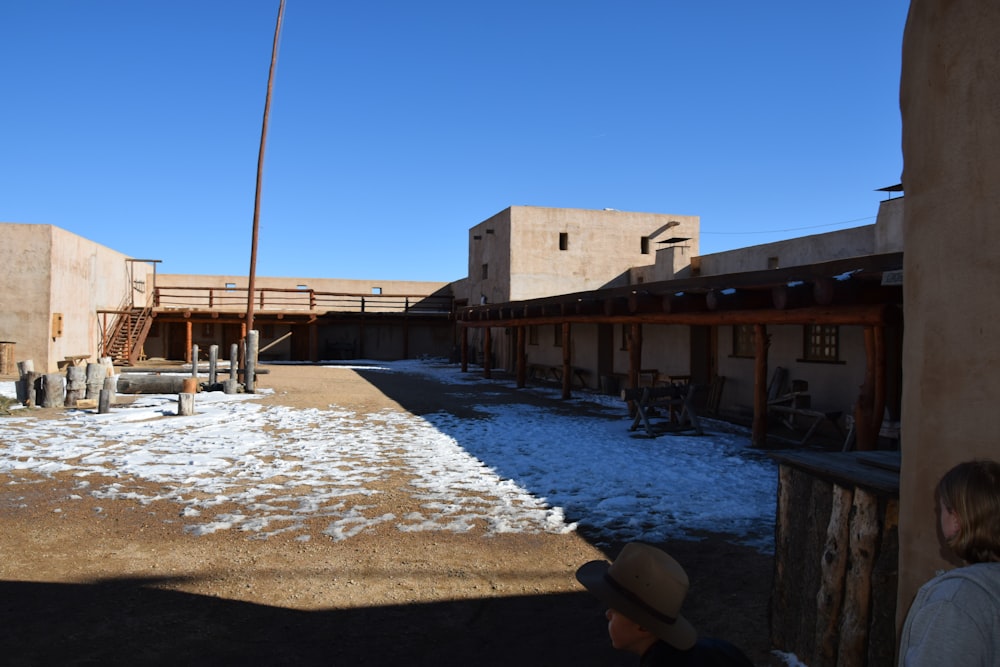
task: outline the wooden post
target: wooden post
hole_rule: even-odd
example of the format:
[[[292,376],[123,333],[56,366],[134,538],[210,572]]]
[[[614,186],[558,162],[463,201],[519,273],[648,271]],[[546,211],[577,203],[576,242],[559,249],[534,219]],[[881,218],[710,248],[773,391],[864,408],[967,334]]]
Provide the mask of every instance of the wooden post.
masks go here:
[[[178,416],[190,416],[195,414],[194,405],[194,399],[195,395],[192,393],[182,393],[184,392],[178,394]]]
[[[483,358],[482,362],[483,368],[483,377],[487,379],[491,379],[492,335],[492,327],[485,327],[484,332],[483,347],[482,354]]]
[[[866,665],[871,593],[871,576],[876,555],[876,542],[880,533],[878,517],[878,499],[876,495],[859,487],[855,492],[850,527],[850,558],[851,566],[846,575],[844,604],[840,628],[840,640],[838,654],[838,667],[862,667]]]
[[[192,348],[193,342],[193,322],[188,318],[185,322],[185,349],[189,355]],[[190,358],[184,360],[186,361],[190,361]]]
[[[32,371],[26,373],[24,381],[25,391],[25,405],[28,407],[35,407],[39,405],[39,393],[41,389],[41,379],[43,375]]]
[[[839,621],[843,598],[843,582],[848,560],[850,519],[853,496],[853,490],[834,484],[832,507],[826,533],[826,537],[820,563],[821,577],[820,585],[816,600],[817,605],[815,653],[810,664],[816,667],[834,667],[837,663],[837,654],[840,625]]]
[[[569,322],[564,322],[561,324],[562,330],[562,387],[561,398],[565,400],[571,398],[571,383],[572,379],[571,358],[571,326]]]
[[[525,326],[518,326],[516,329],[516,386],[523,389],[526,385],[526,337]]]
[[[635,390],[639,388],[639,372],[641,368],[642,348],[642,326],[638,323],[632,323],[629,328],[628,341],[629,364],[628,375],[628,388]],[[637,412],[636,404],[634,400],[629,400],[628,407],[629,416],[634,418]]]
[[[98,414],[106,414],[110,412],[111,395],[108,389],[102,388],[99,393],[98,406]]]
[[[218,352],[218,345],[212,344],[209,348],[209,380],[208,378],[209,387],[214,387],[217,382],[217,374]]]
[[[117,378],[113,376],[106,376],[100,393],[98,411],[101,415],[110,412],[110,406],[115,402],[117,382]]]
[[[73,365],[69,365],[66,369],[66,388],[64,402],[64,407],[76,407],[78,400],[85,398],[87,385],[86,380],[86,368]]]
[[[629,388],[634,389],[639,389],[639,372],[641,368],[642,348],[642,326],[638,323],[631,323],[629,331],[628,349],[629,355],[629,365],[628,380]]]
[[[29,382],[28,375],[34,373],[33,360],[25,360],[17,363],[19,379],[15,386],[18,401],[23,405],[28,405],[28,396],[30,388],[33,397],[34,391]]]
[[[232,343],[230,347],[230,363],[229,378],[232,380],[238,380],[239,366],[239,345],[236,343]]]
[[[60,407],[64,407],[64,394],[65,388],[63,375],[59,373],[50,373],[42,376],[43,397],[42,402],[42,406],[47,408]]]
[[[469,332],[469,327],[463,326],[461,328],[460,350],[461,364],[461,372],[468,372]]]
[[[755,353],[753,415],[751,445],[755,448],[764,448],[767,444],[767,375],[769,339],[766,331],[766,327],[762,324],[754,324]]]
[[[246,391],[249,393],[255,393],[255,380],[257,360],[259,345],[259,331],[255,330],[248,331],[246,340],[247,344],[245,378]]]
[[[86,370],[86,391],[85,398],[92,399],[98,398],[107,376],[107,366],[103,363],[88,363]]]
[[[867,325],[864,329],[864,341],[866,357],[866,366],[863,384],[859,388],[859,394],[854,408],[855,428],[855,446],[858,451],[870,451],[876,449],[878,426],[875,426],[876,421],[880,424],[882,415],[873,415],[875,398],[875,368],[876,364],[875,337],[873,327]]]

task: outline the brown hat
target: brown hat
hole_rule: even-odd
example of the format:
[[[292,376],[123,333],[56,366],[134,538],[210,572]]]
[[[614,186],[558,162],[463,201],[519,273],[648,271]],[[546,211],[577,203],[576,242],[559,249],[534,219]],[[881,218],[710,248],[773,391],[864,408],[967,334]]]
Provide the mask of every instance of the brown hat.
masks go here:
[[[660,549],[641,543],[628,543],[612,564],[605,561],[590,561],[576,571],[577,580],[597,597],[609,606],[637,623],[660,639],[680,650],[690,649],[698,638],[694,628],[679,612],[689,587],[689,579],[679,563]]]

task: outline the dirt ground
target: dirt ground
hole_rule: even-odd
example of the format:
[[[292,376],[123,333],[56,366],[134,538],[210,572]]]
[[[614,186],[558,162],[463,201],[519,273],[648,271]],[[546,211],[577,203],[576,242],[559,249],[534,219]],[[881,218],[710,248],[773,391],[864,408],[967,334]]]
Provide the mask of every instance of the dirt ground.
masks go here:
[[[616,555],[618,543],[598,549],[585,533],[487,535],[484,531],[402,533],[387,522],[339,543],[324,537],[318,520],[307,543],[278,535],[263,540],[237,530],[197,536],[185,532],[178,505],[164,500],[151,504],[86,497],[73,503],[64,502],[75,490],[72,476],[0,473],[0,663],[7,665],[390,665],[632,665],[636,660],[609,647],[602,606],[578,586],[573,571],[585,561]],[[773,559],[718,535],[704,535],[702,541],[674,541],[660,545],[684,565],[693,582],[684,613],[704,635],[726,638],[741,647],[757,665],[782,665],[769,651],[767,617]],[[325,408],[334,403],[360,411],[396,409],[418,414],[445,409],[461,415],[463,411],[434,380],[396,374],[333,374],[313,366],[269,366],[257,386],[275,390],[259,400],[295,407]],[[497,385],[478,401],[546,402],[554,410],[568,409],[565,404]],[[392,491],[408,481],[393,478],[369,502],[382,504],[378,511],[400,513],[403,495]],[[59,419],[61,410],[33,410],[35,419]],[[5,439],[0,416],[0,447]],[[133,487],[150,485],[132,479]],[[222,504],[219,514],[234,510]]]

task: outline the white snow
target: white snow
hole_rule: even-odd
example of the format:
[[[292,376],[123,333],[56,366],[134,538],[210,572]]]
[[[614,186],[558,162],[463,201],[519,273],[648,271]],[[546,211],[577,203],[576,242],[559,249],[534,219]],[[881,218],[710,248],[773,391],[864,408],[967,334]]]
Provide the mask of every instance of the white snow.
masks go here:
[[[68,410],[62,419],[36,420],[19,411],[0,419],[0,472],[23,470],[44,474],[67,472],[79,477],[77,493],[101,499],[128,499],[142,504],[165,499],[178,504],[178,516],[194,535],[237,529],[261,538],[290,531],[296,538],[346,540],[378,524],[391,524],[401,531],[468,530],[476,525],[490,532],[564,532],[584,528],[599,541],[695,538],[700,531],[725,532],[764,552],[772,550],[777,464],[749,446],[749,432],[708,420],[706,435],[663,435],[652,440],[630,430],[625,404],[614,397],[578,393],[571,403],[591,402],[597,415],[586,418],[524,404],[465,404],[504,380],[484,380],[478,372],[461,373],[457,365],[426,360],[327,366],[331,376],[361,366],[368,372],[424,374],[447,384],[445,391],[482,417],[460,418],[446,412],[418,416],[394,410],[365,415],[333,405],[321,410],[262,405],[253,394],[197,393],[195,416],[177,417],[176,395],[147,395],[102,415],[94,411]],[[392,471],[405,474],[410,484],[394,492],[409,494],[421,509],[403,514],[376,514],[371,497]],[[325,518],[322,535],[310,535],[304,519]],[[239,511],[219,516],[211,508],[230,501]],[[141,493],[132,480],[154,483],[158,494]],[[0,383],[0,395],[15,397],[13,382]],[[521,390],[556,396],[554,389],[528,388]]]

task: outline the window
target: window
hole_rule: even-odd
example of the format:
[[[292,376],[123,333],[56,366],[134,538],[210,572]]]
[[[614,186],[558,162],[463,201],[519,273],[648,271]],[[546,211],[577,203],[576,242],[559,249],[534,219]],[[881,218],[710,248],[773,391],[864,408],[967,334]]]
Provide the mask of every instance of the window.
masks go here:
[[[650,240],[648,236],[642,236],[641,239],[641,254],[650,254]]]
[[[815,324],[803,326],[803,361],[826,362],[839,362],[839,327],[835,325],[822,325]]]
[[[236,289],[236,284],[232,282],[228,282],[224,285],[227,291],[231,291]]]
[[[553,341],[553,345],[556,347],[562,347],[563,343],[562,336],[562,324],[553,325],[553,330],[554,334]]]
[[[538,345],[538,325],[529,325],[527,328],[528,339],[527,341],[529,345]]]
[[[767,263],[767,269],[775,269],[779,268],[779,259],[776,255],[768,258]]]
[[[734,325],[732,333],[732,356],[737,357],[748,357],[753,358],[755,355],[755,340],[754,325]]]
[[[201,336],[204,338],[211,338],[214,334],[214,325],[211,323],[203,323],[202,326]]]
[[[371,290],[371,294],[374,295],[381,295],[382,293],[382,288],[380,287],[372,287]]]
[[[305,291],[309,289],[307,285],[303,284],[297,284],[296,289],[300,291]]]
[[[559,233],[559,250],[564,251],[568,250],[568,233],[564,232]]]
[[[483,264],[482,267],[482,279],[484,280],[488,279],[489,275],[488,274],[488,264]]]

